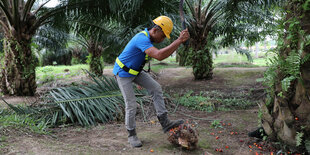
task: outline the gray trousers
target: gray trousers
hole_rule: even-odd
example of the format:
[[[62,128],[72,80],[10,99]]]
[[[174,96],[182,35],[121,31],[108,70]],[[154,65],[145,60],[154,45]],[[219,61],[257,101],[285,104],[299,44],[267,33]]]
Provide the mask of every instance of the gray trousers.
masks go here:
[[[136,128],[136,123],[135,118],[137,107],[136,98],[134,92],[133,86],[133,82],[145,88],[152,97],[157,116],[158,116],[166,112],[167,112],[164,101],[162,89],[159,83],[154,80],[149,74],[143,71],[141,71],[139,75],[134,77],[119,77],[117,74],[116,78],[120,89],[124,99],[126,107],[125,110],[125,123],[127,130],[132,130]]]

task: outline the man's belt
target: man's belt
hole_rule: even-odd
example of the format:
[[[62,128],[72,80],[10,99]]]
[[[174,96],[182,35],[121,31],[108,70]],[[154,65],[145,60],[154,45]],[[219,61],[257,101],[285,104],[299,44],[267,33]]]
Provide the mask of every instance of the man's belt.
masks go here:
[[[116,62],[120,67],[121,68],[125,71],[133,75],[138,75],[140,71],[137,71],[129,68],[120,61],[118,57],[116,58]]]

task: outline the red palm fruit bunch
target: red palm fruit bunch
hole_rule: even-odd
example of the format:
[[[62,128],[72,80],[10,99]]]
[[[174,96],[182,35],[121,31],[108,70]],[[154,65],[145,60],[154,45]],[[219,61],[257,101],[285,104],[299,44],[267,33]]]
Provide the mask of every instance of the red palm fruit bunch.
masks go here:
[[[173,144],[177,146],[180,146],[185,149],[190,150],[197,148],[198,140],[198,132],[194,125],[188,124],[182,124],[170,130],[169,133],[168,141]]]

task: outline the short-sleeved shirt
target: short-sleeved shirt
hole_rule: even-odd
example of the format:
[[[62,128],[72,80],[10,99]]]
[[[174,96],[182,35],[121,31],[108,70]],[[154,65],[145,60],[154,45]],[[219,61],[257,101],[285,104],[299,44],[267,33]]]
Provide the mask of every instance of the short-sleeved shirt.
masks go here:
[[[148,34],[147,36],[143,33],[141,33],[141,32],[137,34],[131,39],[122,52],[118,57],[121,62],[126,66],[131,69],[136,70],[138,71],[145,60],[145,56],[146,56],[145,50],[153,46],[152,42],[151,42],[149,33],[147,29],[145,29],[146,33]],[[114,68],[113,69],[113,73],[114,75],[118,75],[120,77],[131,77],[135,76],[125,71],[115,62]]]

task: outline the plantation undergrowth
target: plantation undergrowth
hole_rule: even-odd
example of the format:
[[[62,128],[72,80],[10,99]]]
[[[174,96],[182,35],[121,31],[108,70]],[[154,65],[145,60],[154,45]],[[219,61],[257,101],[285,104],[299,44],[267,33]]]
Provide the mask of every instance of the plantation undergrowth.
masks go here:
[[[226,68],[216,69],[214,74],[215,78],[209,81],[193,81],[189,69],[183,68],[170,68],[159,71],[157,79],[162,86],[164,91],[174,98],[174,105],[179,105],[174,108],[172,103],[168,102],[166,107],[172,107],[169,112],[171,119],[182,119],[187,120],[196,124],[199,131],[198,149],[191,151],[185,151],[170,144],[166,139],[167,135],[162,133],[161,128],[156,117],[155,112],[145,113],[147,119],[137,119],[137,132],[144,145],[140,150],[132,149],[127,142],[127,134],[122,119],[113,121],[106,124],[99,123],[95,126],[91,126],[86,128],[72,124],[66,124],[51,128],[26,115],[18,115],[2,110],[0,124],[3,128],[1,129],[0,150],[5,153],[22,154],[50,154],[55,153],[64,154],[68,153],[81,154],[99,154],[103,152],[110,154],[149,154],[151,149],[156,154],[170,154],[174,152],[176,154],[202,154],[207,153],[216,154],[221,153],[214,150],[221,148],[227,154],[249,154],[248,144],[253,144],[253,139],[248,138],[246,133],[257,127],[257,109],[255,95],[251,94],[261,85],[257,85],[256,80],[259,76],[253,73],[233,78],[235,80],[247,80],[243,85],[235,86],[235,81],[229,80],[229,77],[222,77],[232,72]],[[241,69],[239,73],[235,68],[232,75],[246,72],[252,69]],[[152,108],[152,104],[144,104],[142,107],[146,112],[148,107]],[[259,69],[257,73],[262,73],[263,70]],[[180,78],[171,80],[176,76]],[[141,106],[138,107],[141,113]],[[216,127],[212,126],[213,123]]]

